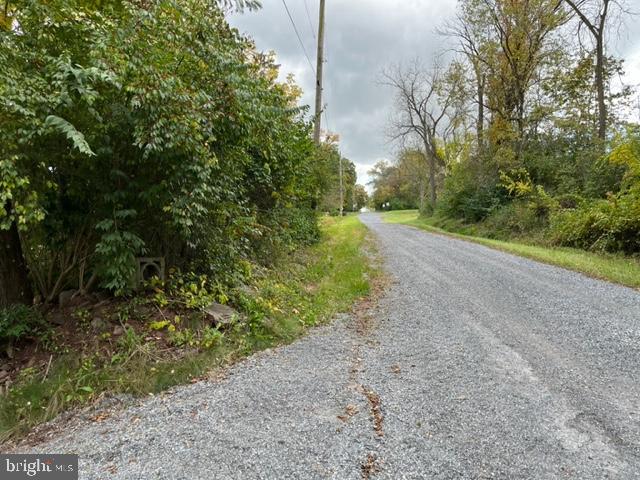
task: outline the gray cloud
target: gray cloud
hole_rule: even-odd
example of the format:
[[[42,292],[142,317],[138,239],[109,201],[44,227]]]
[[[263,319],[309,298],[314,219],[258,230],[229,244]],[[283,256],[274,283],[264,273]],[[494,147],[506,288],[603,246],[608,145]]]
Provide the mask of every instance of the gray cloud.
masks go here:
[[[418,57],[427,62],[445,49],[444,39],[436,34],[436,28],[455,12],[456,0],[328,0],[326,8],[326,56],[324,101],[328,110],[322,125],[340,134],[342,154],[356,163],[360,183],[367,182],[366,171],[379,159],[392,157],[394,147],[386,142],[384,133],[386,124],[393,107],[393,92],[387,87],[379,84],[379,73],[386,66]],[[233,25],[254,38],[259,49],[276,51],[282,77],[291,72],[304,90],[303,103],[313,105],[314,76],[298,42],[281,0],[263,0],[263,8],[256,12],[232,16],[230,20]],[[311,61],[315,67],[315,31],[319,0],[286,0]],[[621,35],[616,51],[627,58],[628,82],[640,84],[640,27],[633,21],[628,21],[625,35]],[[309,24],[304,1],[308,6],[314,31]]]

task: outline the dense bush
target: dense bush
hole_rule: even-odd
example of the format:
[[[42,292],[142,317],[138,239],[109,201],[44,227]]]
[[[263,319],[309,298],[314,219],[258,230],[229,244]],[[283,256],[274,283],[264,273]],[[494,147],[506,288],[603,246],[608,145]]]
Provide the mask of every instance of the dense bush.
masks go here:
[[[607,157],[608,162],[620,168],[625,172],[622,178],[620,191],[616,194],[609,194],[607,200],[600,199],[579,202],[576,208],[559,212],[552,219],[552,238],[557,244],[613,252],[620,251],[631,254],[640,252],[640,140],[637,132],[631,132],[627,138],[622,139]]]
[[[450,172],[445,181],[438,210],[442,214],[469,222],[481,221],[498,209],[508,201],[507,193],[503,186],[498,183],[497,178],[490,174],[482,174],[478,165],[469,160],[452,165]]]
[[[630,193],[605,200],[596,200],[576,209],[564,211],[553,216],[551,229],[553,241],[557,244],[587,249],[613,252],[620,251],[630,254],[640,252],[640,195],[636,193]]]
[[[301,245],[309,245],[319,240],[320,231],[316,212],[310,209],[292,208],[279,208],[271,211],[260,220],[262,225],[258,236],[254,240],[254,250],[256,258],[264,262],[270,262],[276,259],[280,253],[289,253]]]
[[[251,41],[229,26],[218,3],[202,0],[88,2],[76,0],[55,0],[48,2],[10,1],[9,19],[20,28],[0,30],[0,181],[1,187],[0,229],[20,227],[24,253],[36,288],[44,299],[52,301],[63,288],[89,289],[97,285],[119,294],[129,289],[137,255],[164,256],[168,264],[229,279],[239,259],[271,260],[274,249],[287,250],[318,237],[314,209],[328,188],[320,175],[314,175],[314,148],[303,110],[296,106],[300,91],[292,82],[278,83],[278,68],[273,56],[258,52]]]

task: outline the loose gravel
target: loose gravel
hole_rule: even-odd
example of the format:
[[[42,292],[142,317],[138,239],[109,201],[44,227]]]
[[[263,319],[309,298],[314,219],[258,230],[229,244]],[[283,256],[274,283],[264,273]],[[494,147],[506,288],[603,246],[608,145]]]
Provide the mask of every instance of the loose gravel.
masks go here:
[[[229,369],[224,379],[199,382],[113,411],[99,422],[78,417],[30,451],[79,453],[81,479],[301,479],[311,478],[556,479],[640,479],[640,296],[638,292],[473,244],[399,225],[384,224],[374,213],[361,216],[377,237],[387,270],[394,278],[365,329],[360,318],[344,316],[293,344],[256,355]]]

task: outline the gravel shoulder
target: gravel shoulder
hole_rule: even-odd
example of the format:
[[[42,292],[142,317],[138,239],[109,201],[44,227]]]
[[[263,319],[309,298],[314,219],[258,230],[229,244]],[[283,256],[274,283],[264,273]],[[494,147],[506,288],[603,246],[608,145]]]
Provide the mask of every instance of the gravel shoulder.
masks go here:
[[[373,311],[342,317],[293,344],[253,356],[228,370],[225,378],[190,385],[139,402],[98,421],[78,420],[31,450],[43,452],[74,452],[80,454],[81,478],[173,478],[196,479],[375,478],[640,479],[640,293],[474,244],[404,226],[384,223],[373,213],[361,217],[377,237],[386,268],[394,279]]]

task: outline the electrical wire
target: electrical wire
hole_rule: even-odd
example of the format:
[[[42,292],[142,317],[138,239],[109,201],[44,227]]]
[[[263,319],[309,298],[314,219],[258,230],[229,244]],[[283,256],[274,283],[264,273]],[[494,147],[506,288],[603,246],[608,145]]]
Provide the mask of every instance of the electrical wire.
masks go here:
[[[310,28],[314,40],[316,40],[315,28],[311,19],[311,18],[307,3],[307,0],[303,0],[306,13]]]
[[[281,0],[292,25],[297,38],[311,69],[315,76],[316,73],[305,47],[300,35],[297,27],[285,0]]]

